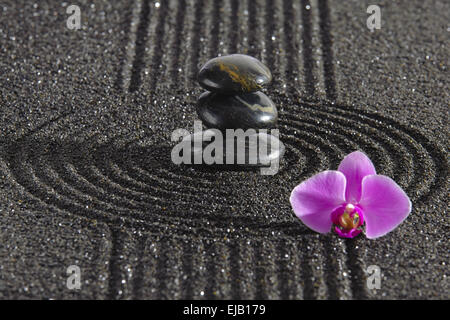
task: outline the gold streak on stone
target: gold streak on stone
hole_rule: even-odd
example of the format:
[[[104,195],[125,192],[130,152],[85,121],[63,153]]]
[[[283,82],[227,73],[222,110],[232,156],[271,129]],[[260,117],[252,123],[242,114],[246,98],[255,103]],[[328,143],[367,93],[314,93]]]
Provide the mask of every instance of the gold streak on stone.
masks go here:
[[[239,83],[243,89],[244,88],[247,91],[251,91],[258,88],[262,87],[250,80],[244,75],[240,75],[237,71],[238,71],[236,65],[231,67],[221,62],[219,63],[218,63],[220,70],[225,72],[231,77],[232,81]],[[234,70],[232,70],[232,67],[233,67]]]

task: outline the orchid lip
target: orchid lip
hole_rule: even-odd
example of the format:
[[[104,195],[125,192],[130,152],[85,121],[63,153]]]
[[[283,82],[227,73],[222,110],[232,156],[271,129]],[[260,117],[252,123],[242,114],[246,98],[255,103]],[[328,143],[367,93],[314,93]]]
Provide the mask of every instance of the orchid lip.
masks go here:
[[[341,237],[346,238],[352,238],[356,236],[362,232],[362,228],[361,228],[364,223],[364,218],[362,210],[357,206],[351,203],[347,203],[342,205],[337,208],[332,212],[331,217],[332,221],[335,226],[334,229],[337,234]]]

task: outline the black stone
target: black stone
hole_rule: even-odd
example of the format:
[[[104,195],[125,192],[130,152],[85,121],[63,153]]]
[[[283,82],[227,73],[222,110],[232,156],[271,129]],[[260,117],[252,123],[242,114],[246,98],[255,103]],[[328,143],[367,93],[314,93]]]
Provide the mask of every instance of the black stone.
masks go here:
[[[187,164],[208,165],[219,165],[224,167],[266,167],[273,166],[274,163],[280,163],[285,151],[285,146],[278,138],[269,133],[256,131],[248,134],[242,138],[240,143],[243,143],[244,149],[238,148],[239,140],[235,135],[228,136],[224,133],[216,129],[211,129],[194,133],[183,138],[183,143],[189,143],[191,153]],[[210,148],[209,152],[212,150],[211,143],[215,143],[216,139],[222,140],[222,148],[219,148],[222,156],[217,155],[217,161],[206,163],[202,155]],[[197,138],[198,144],[194,143]],[[215,152],[211,156],[216,156]],[[201,161],[196,162],[196,158]]]
[[[271,82],[272,76],[269,69],[257,59],[250,56],[239,54],[234,54],[210,59],[200,70],[198,74],[198,83],[204,88],[209,91],[226,94],[254,92],[259,90],[263,87]]]
[[[276,126],[278,115],[276,107],[272,100],[262,92],[255,92],[231,96],[208,92],[204,92],[200,97],[197,104],[197,112],[204,125],[208,128],[229,129],[267,128],[272,128]]]

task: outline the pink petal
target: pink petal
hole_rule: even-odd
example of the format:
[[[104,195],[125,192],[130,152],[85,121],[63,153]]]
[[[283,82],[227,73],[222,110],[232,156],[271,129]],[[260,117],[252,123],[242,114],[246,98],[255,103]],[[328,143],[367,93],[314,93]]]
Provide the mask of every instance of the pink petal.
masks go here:
[[[370,159],[363,153],[359,151],[355,151],[347,155],[342,161],[339,166],[338,171],[342,172],[345,176],[347,181],[346,195],[345,195],[347,202],[352,203],[356,203],[360,201],[361,195],[361,186],[362,180],[365,176],[377,174],[374,166]]]
[[[367,238],[373,239],[384,235],[396,228],[408,215],[411,211],[411,202],[406,194],[391,178],[380,175],[372,175],[364,177],[362,184],[362,195],[359,205],[363,211],[366,225],[366,234]]]
[[[335,171],[324,171],[317,174],[295,187],[291,194],[290,201],[295,214],[303,223],[316,232],[324,233],[329,232],[332,224],[331,215],[332,211],[338,206],[343,204],[345,200],[345,190],[346,182],[345,177],[341,172]]]

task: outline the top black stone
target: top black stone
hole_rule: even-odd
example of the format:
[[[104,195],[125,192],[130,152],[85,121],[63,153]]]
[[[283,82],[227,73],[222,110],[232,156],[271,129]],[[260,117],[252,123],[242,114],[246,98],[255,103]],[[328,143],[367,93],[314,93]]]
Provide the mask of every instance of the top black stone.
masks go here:
[[[260,61],[250,56],[241,54],[233,54],[231,55],[223,56],[212,59],[203,65],[198,74],[198,81],[201,86],[207,90],[224,94],[247,93],[257,91],[271,82],[272,78],[270,70]]]

